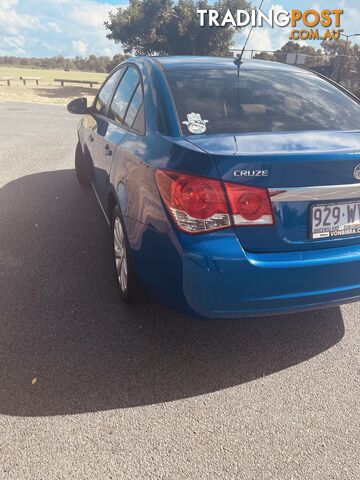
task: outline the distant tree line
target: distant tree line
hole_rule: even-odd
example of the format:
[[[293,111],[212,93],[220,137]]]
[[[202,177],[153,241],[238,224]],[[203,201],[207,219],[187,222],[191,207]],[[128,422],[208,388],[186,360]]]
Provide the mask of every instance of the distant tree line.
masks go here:
[[[321,48],[315,48],[310,45],[301,45],[299,42],[289,41],[278,50],[274,52],[260,52],[254,55],[254,58],[266,60],[270,60],[281,61],[283,55],[289,53],[297,53],[313,57],[310,66],[321,62],[325,64],[328,58],[339,56],[347,57],[349,59],[347,67],[350,69],[359,68],[360,70],[360,45],[351,43],[351,41],[347,42],[342,39],[337,40],[324,40],[321,44]]]
[[[78,56],[74,58],[66,58],[62,56],[58,56],[41,58],[23,58],[12,56],[0,56],[0,65],[6,65],[16,67],[46,69],[59,69],[69,71],[75,70],[82,71],[86,71],[103,73],[107,73],[124,60],[130,56],[128,55],[117,54],[114,57],[90,55],[89,57],[83,58]]]
[[[252,58],[281,62],[285,62],[287,53],[296,53],[305,55],[306,61],[306,66],[310,68],[313,67],[329,65],[331,61],[341,65],[344,74],[351,73],[360,72],[360,46],[340,39],[330,41],[324,40],[321,44],[321,48],[316,49],[309,45],[302,45],[297,42],[289,41],[277,51],[273,52],[258,52]]]

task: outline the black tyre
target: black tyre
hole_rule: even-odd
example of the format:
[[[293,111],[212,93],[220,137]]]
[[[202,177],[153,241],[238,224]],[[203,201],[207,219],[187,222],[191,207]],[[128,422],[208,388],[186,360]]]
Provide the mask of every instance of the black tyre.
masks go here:
[[[114,251],[114,263],[116,278],[120,295],[123,301],[128,304],[137,304],[142,303],[144,297],[143,292],[139,284],[132,262],[125,230],[121,214],[117,206],[113,209],[112,222],[113,241]]]
[[[86,166],[80,142],[79,141],[76,148],[75,157],[75,170],[77,179],[80,184],[85,187],[90,187],[90,182],[88,172],[86,168]]]

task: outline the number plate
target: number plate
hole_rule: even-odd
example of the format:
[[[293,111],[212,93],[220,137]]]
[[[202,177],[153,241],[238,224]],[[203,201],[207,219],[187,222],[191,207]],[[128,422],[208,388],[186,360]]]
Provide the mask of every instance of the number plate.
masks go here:
[[[360,234],[360,201],[354,201],[354,202],[313,205],[311,206],[310,215],[310,235],[312,239],[334,238],[343,236]]]

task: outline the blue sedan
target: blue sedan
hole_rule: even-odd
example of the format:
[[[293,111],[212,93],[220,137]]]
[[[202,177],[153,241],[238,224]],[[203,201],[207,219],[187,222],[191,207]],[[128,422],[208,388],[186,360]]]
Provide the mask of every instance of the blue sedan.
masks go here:
[[[73,100],[68,107],[71,113],[83,114],[78,130],[78,143],[75,156],[76,175],[81,185],[93,188],[113,234],[114,268],[121,298],[128,303],[137,303],[145,292],[180,312],[204,318],[229,318],[313,309],[360,300],[360,101],[341,87],[315,73],[277,63],[247,60],[240,64],[232,59],[203,57],[140,57],[129,59],[117,67],[107,78],[90,107],[85,98]]]

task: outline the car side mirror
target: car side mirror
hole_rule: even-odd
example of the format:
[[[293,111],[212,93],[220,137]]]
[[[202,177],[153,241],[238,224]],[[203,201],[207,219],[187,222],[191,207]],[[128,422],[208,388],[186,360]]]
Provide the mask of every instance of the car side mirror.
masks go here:
[[[81,97],[83,98],[78,98],[73,100],[67,105],[67,109],[69,113],[76,114],[84,114],[88,113],[87,98]]]

